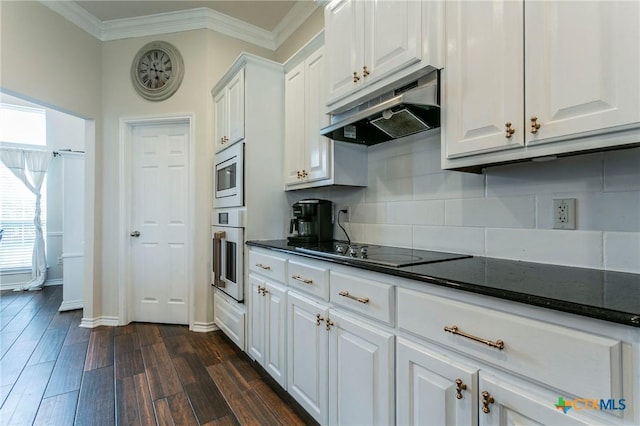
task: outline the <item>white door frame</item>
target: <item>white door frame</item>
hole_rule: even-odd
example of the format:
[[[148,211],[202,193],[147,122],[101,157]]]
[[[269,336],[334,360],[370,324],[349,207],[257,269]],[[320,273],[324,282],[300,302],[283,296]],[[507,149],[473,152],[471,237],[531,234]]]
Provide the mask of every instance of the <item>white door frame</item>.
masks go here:
[[[131,253],[130,237],[131,227],[131,207],[130,192],[132,180],[131,176],[133,132],[136,126],[158,124],[187,124],[189,128],[188,180],[187,233],[186,243],[187,247],[187,272],[188,300],[187,304],[189,323],[189,328],[193,329],[194,319],[194,285],[193,278],[194,272],[193,257],[193,251],[195,215],[195,187],[194,124],[195,120],[194,113],[177,115],[144,117],[120,118],[119,157],[119,178],[120,184],[119,205],[119,275],[119,304],[118,319],[119,325],[125,325],[131,322],[132,304]]]

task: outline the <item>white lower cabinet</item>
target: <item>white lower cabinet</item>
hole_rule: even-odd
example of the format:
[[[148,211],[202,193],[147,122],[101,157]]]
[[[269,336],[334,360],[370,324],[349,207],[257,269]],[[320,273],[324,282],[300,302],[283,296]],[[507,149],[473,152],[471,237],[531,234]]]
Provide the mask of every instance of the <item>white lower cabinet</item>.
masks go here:
[[[238,303],[221,291],[214,289],[214,322],[241,350],[245,350],[245,321],[246,313],[243,305]]]
[[[476,425],[478,417],[478,368],[455,360],[443,353],[433,351],[424,346],[402,338],[398,338],[397,349],[397,425]]]
[[[286,390],[286,335],[287,289],[281,285],[266,280],[256,275],[250,275],[250,330],[248,344],[248,353]]]
[[[324,321],[328,315],[328,305],[313,300],[293,292],[289,292],[287,316],[288,324],[288,391],[309,414],[322,424],[328,424],[328,335]]]
[[[289,339],[288,391],[320,424],[363,425],[385,425],[394,423],[394,334],[379,330],[376,326],[333,310],[327,305],[290,291],[288,301]]]

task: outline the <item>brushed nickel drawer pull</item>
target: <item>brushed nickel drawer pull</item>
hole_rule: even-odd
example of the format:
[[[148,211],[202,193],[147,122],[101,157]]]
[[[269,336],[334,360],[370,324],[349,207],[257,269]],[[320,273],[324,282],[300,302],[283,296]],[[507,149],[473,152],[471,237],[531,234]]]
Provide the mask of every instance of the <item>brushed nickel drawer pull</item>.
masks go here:
[[[269,266],[264,265],[261,263],[257,263],[259,264],[254,265],[262,269],[267,270],[271,270],[271,267]]]
[[[445,326],[444,329],[445,332],[449,332],[484,344],[502,350],[504,349],[504,342],[501,340],[493,341],[475,336],[469,334],[459,330],[459,328],[455,325],[449,327]]]
[[[366,304],[371,300],[368,298],[364,298],[351,295],[348,291],[340,291],[338,294],[341,296],[346,297],[364,304]]]
[[[294,275],[293,274],[292,279],[302,282],[306,284],[313,284],[313,280],[311,279],[305,279],[299,275]]]

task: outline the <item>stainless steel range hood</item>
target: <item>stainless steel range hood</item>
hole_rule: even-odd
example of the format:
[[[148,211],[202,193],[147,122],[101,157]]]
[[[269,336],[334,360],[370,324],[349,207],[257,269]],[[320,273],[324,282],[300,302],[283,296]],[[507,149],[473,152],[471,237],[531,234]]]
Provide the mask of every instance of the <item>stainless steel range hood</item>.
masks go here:
[[[331,125],[321,129],[321,134],[331,139],[341,141],[367,145],[373,145],[440,127],[439,71],[436,70],[419,79],[367,102],[341,114],[334,116]]]

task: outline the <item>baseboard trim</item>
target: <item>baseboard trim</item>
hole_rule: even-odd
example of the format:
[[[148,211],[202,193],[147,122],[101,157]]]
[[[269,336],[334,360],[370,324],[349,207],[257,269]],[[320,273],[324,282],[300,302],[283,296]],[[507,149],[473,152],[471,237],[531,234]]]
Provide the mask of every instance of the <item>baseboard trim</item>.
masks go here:
[[[47,279],[45,282],[44,286],[48,286],[63,285],[63,279],[59,278],[60,279]]]
[[[82,318],[81,320],[80,327],[87,328],[95,328],[101,326],[120,326],[118,317],[104,316],[95,318]]]
[[[63,301],[59,308],[59,312],[65,311],[81,309],[83,309],[83,300],[77,300],[73,301]]]
[[[194,322],[191,328],[191,331],[196,332],[208,332],[220,330],[218,326],[213,322],[203,323],[205,322]]]

